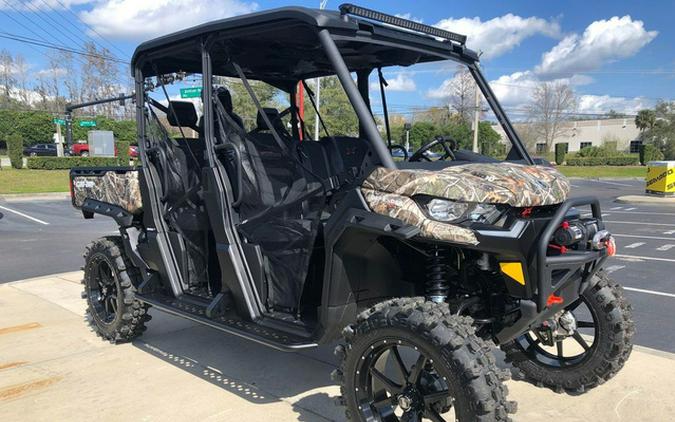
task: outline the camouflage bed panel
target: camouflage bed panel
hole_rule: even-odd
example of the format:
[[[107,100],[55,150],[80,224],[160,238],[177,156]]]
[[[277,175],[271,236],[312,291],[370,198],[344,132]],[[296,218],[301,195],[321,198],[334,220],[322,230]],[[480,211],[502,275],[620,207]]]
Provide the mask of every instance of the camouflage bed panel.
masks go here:
[[[73,181],[74,203],[76,207],[81,207],[87,197],[88,198],[110,204],[117,205],[134,214],[139,213],[142,209],[142,202],[139,185],[138,175],[138,171],[127,171],[123,173],[118,173],[114,171],[110,171],[101,176],[74,176]]]
[[[396,194],[377,191],[370,189],[363,188],[361,189],[366,201],[372,210],[376,213],[399,219],[406,223],[420,228],[422,236],[434,239],[469,244],[479,244],[472,230],[455,225],[444,223],[429,219],[422,211],[415,201],[408,197]]]
[[[528,166],[503,162],[505,163],[475,163],[445,168],[439,171],[419,170],[405,170],[378,168],[361,184],[363,188],[410,197],[417,195],[426,195],[453,200],[478,203],[507,204],[516,207],[526,207],[558,204],[566,200],[570,189],[569,180],[553,168],[538,166]]]

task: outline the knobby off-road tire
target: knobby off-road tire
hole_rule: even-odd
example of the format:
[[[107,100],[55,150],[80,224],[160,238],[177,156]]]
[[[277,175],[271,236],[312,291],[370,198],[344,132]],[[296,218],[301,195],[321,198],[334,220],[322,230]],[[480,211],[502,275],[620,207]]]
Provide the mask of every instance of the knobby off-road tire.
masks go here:
[[[518,376],[540,387],[548,387],[557,392],[565,392],[573,394],[579,394],[604,383],[618,373],[625,363],[631,353],[635,331],[631,305],[624,296],[622,287],[602,270],[596,274],[597,282],[594,286],[583,293],[583,300],[595,317],[595,341],[585,357],[578,363],[558,368],[542,364],[525,351],[516,339],[501,346],[506,355],[506,361],[512,363],[515,368],[522,372]]]
[[[372,371],[365,377],[369,380],[364,382],[363,368],[368,359],[377,359],[378,348],[385,347],[395,351],[399,370],[407,366],[400,357],[399,348],[406,347],[417,351],[428,358],[420,367],[431,368],[424,376],[428,386],[430,374],[435,374],[437,383],[443,384],[435,394],[447,391],[448,395],[432,404],[428,414],[388,416],[385,420],[419,420],[423,417],[441,421],[437,415],[453,407],[456,415],[452,418],[461,422],[490,421],[509,421],[508,413],[515,413],[517,403],[507,401],[507,388],[503,383],[510,375],[509,371],[497,369],[490,344],[475,336],[471,318],[453,316],[446,305],[427,302],[422,298],[401,298],[383,302],[360,314],[356,323],[345,328],[343,332],[346,344],[337,346],[335,353],[342,358],[341,366],[333,372],[332,378],[341,385],[341,395],[337,403],[346,406],[346,418],[353,421],[376,420],[381,416],[373,416],[372,406],[364,405],[363,389],[374,391]],[[415,368],[420,360],[411,365],[400,374],[402,380],[415,378]],[[423,392],[418,388],[417,403],[433,402],[429,397],[435,393]],[[385,400],[401,413],[403,406],[387,391]]]
[[[145,331],[145,323],[152,318],[147,314],[148,306],[135,299],[135,292],[134,283],[140,282],[140,273],[125,254],[121,236],[108,236],[97,240],[87,245],[84,255],[85,262],[83,283],[84,289],[82,296],[87,302],[86,318],[95,333],[104,339],[116,344],[130,341],[139,336]]]

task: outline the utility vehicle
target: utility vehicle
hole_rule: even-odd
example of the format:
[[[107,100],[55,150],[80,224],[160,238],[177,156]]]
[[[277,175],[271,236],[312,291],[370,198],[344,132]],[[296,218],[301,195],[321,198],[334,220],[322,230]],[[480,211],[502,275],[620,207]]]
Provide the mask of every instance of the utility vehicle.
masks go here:
[[[100,239],[86,247],[83,284],[91,323],[98,335],[115,343],[132,340],[143,332],[151,307],[284,351],[297,351],[336,341],[341,364],[331,375],[340,386],[347,419],[371,421],[508,420],[515,407],[503,382],[510,372],[497,366],[491,347],[497,343],[521,376],[532,382],[558,391],[581,392],[609,380],[623,365],[631,352],[634,329],[629,305],[619,285],[600,269],[615,248],[611,234],[605,229],[597,198],[568,198],[570,183],[552,167],[535,165],[480,70],[477,53],[465,47],[465,36],[348,4],[335,11],[283,8],[208,23],[141,44],[132,57],[140,159],[139,167],[73,169],[71,173],[73,203],[88,219],[98,214],[115,218],[121,234]],[[391,151],[405,149],[391,143],[383,72],[436,62],[463,66],[471,75],[508,138],[508,152],[504,161],[461,148],[457,141],[439,134],[405,160],[393,161]],[[324,135],[312,140],[297,93],[301,86],[309,103],[316,103],[307,82],[320,77],[342,88],[359,124],[349,133],[336,133],[322,120]],[[379,85],[384,115],[382,136],[371,107],[369,75]],[[175,84],[201,80],[201,99],[180,102]],[[281,112],[259,98],[262,84],[272,86],[288,106]],[[239,115],[243,97],[248,97],[258,118]]]

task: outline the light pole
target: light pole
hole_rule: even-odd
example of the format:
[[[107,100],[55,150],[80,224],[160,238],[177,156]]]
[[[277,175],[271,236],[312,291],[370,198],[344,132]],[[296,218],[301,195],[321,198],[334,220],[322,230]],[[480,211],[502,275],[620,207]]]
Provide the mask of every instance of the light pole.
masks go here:
[[[406,153],[409,152],[410,148],[409,141],[409,135],[411,128],[411,124],[407,122],[405,123],[404,124],[404,128],[406,137],[405,146]]]
[[[319,141],[320,125],[319,115],[320,103],[320,84],[321,78],[317,77],[316,80],[315,97],[316,107],[315,116],[314,139]],[[327,0],[322,0],[320,3],[320,8],[321,10],[325,9],[327,4]]]

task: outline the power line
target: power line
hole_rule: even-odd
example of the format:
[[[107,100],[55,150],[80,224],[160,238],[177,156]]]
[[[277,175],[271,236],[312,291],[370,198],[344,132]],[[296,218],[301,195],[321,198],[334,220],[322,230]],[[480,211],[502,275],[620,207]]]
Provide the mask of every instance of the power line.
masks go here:
[[[83,37],[77,32],[75,32],[68,28],[64,26],[58,21],[54,18],[48,13],[41,10],[38,6],[34,6],[35,13],[41,13],[54,24],[53,28],[62,35],[68,39],[76,44],[84,43],[83,45],[91,41],[95,45],[97,44],[94,40]],[[39,0],[52,12],[58,14],[56,10],[45,0]],[[71,34],[75,36],[78,39],[74,39]],[[26,4],[27,7],[31,7],[30,4]],[[114,55],[111,54],[112,57],[119,58]],[[100,48],[105,49],[105,47],[99,46]],[[63,19],[65,21],[69,20]]]
[[[90,53],[55,44],[48,41],[42,41],[32,38],[5,32],[0,32],[0,38],[10,39],[16,41],[24,43],[57,50],[61,51],[68,52],[82,56],[90,57],[107,60],[123,64],[129,64],[129,62],[111,57],[94,53]]]
[[[71,10],[63,4],[61,0],[56,0],[59,5],[60,5],[86,27],[89,29],[102,40],[108,43],[111,47],[119,52],[124,56],[127,54],[124,52],[111,42],[104,37],[99,33],[92,27],[85,22],[76,14]],[[70,20],[66,20],[66,21],[70,23]]]

